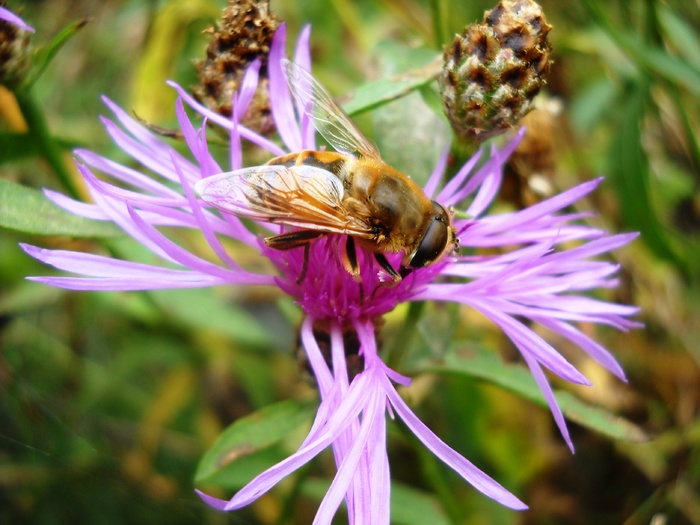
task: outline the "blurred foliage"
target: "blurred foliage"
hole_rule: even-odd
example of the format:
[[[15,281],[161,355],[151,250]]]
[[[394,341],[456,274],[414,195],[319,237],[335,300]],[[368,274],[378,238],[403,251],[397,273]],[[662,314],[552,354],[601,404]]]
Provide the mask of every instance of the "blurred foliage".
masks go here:
[[[192,60],[202,56],[208,41],[203,33],[224,6],[223,0],[51,0],[24,2],[9,1],[37,31],[31,38],[37,52],[33,70],[15,94],[0,87],[0,482],[0,523],[199,523],[309,523],[334,470],[330,453],[249,507],[229,516],[209,509],[193,493],[195,473],[220,497],[228,496],[254,474],[296,449],[312,410],[313,389],[305,384],[292,353],[300,312],[274,290],[252,288],[124,293],[69,293],[23,280],[50,271],[20,252],[19,242],[138,258],[140,247],[90,223],[67,222],[37,192],[44,187],[84,196],[69,150],[82,145],[118,160],[125,159],[100,127],[103,94],[152,123],[174,126],[174,91],[163,83],[172,78],[187,87],[197,80]],[[382,336],[388,348],[411,342],[399,368],[416,373],[407,395],[418,414],[446,441],[526,501],[532,510],[514,514],[480,495],[425,451],[400,424],[389,424],[395,523],[548,524],[700,524],[700,148],[696,131],[700,129],[700,9],[686,0],[541,1],[553,29],[554,64],[542,112],[550,107],[551,133],[544,138],[552,158],[538,157],[506,183],[503,207],[537,198],[537,177],[546,172],[551,189],[563,189],[602,173],[609,179],[586,205],[600,214],[594,221],[612,231],[642,231],[641,238],[618,254],[624,283],[611,299],[640,305],[646,329],[623,335],[590,326],[582,327],[618,355],[630,382],[623,385],[552,338],[596,385],[587,389],[560,385],[568,414],[584,424],[571,423],[577,454],[570,456],[547,411],[532,402],[506,339],[476,314],[452,307],[428,305],[416,325],[413,309],[403,306],[388,316]],[[430,166],[450,137],[443,119],[435,116],[435,89],[419,71],[466,24],[478,20],[492,2],[447,0],[273,1],[272,7],[294,35],[311,22],[315,75],[337,95],[357,90],[344,99],[387,158],[400,169]],[[270,429],[267,438],[211,467],[212,453],[260,430],[256,421]],[[407,69],[415,71],[398,82],[395,75]],[[499,349],[504,359],[477,349]],[[243,261],[255,254],[236,254]]]

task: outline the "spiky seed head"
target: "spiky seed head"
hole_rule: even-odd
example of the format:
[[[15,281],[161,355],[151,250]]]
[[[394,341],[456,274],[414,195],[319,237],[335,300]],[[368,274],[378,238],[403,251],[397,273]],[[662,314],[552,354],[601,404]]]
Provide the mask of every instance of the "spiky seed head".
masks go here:
[[[444,108],[456,134],[461,137],[481,140],[499,134],[513,126],[532,109],[534,97],[546,83],[546,76],[551,66],[551,47],[547,39],[551,27],[546,21],[542,9],[536,2],[529,0],[501,0],[495,8],[485,13],[481,24],[471,24],[445,49],[443,70],[439,82]]]

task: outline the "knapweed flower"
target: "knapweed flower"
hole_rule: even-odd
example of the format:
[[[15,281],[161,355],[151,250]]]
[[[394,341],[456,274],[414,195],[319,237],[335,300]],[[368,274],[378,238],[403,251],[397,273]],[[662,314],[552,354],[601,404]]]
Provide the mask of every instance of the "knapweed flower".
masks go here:
[[[410,379],[387,367],[379,357],[375,333],[377,320],[404,301],[454,301],[473,307],[497,324],[519,349],[548,402],[566,442],[572,447],[566,426],[545,375],[545,369],[573,383],[591,384],[579,371],[529,326],[540,325],[573,342],[620,378],[625,376],[611,354],[573,325],[574,321],[606,324],[625,330],[635,325],[626,318],[638,309],[584,297],[581,293],[594,288],[615,286],[616,264],[589,259],[627,244],[635,235],[612,235],[576,222],[584,215],[562,211],[595,189],[601,180],[587,182],[525,210],[495,215],[485,214],[500,185],[503,165],[519,139],[500,150],[495,148],[477,170],[480,154],[471,159],[442,189],[439,184],[447,162],[447,151],[424,187],[426,195],[447,207],[466,208],[466,218],[453,220],[462,250],[499,247],[498,255],[447,255],[433,265],[412,270],[397,284],[387,286],[386,276],[369,251],[357,250],[359,278],[352,277],[339,257],[347,240],[341,235],[326,235],[313,240],[308,250],[273,251],[235,216],[214,211],[197,199],[192,188],[200,179],[224,172],[209,152],[205,134],[208,124],[218,125],[230,133],[230,170],[241,169],[241,140],[249,141],[274,156],[316,148],[314,131],[304,113],[299,114],[282,74],[286,31],[282,25],[273,39],[268,64],[271,110],[285,149],[239,124],[256,90],[258,64],[251,65],[234,101],[231,119],[205,109],[175,83],[181,99],[176,108],[179,124],[193,160],[185,158],[109,101],[105,101],[118,121],[103,120],[117,145],[146,169],[141,172],[88,151],[78,150],[79,164],[95,204],[80,203],[50,191],[46,193],[54,202],[76,214],[113,222],[169,264],[162,266],[142,264],[96,255],[23,246],[30,255],[58,268],[81,276],[32,277],[39,282],[75,290],[134,290],[251,284],[277,286],[296,299],[305,315],[300,337],[323,399],[308,435],[296,453],[255,478],[228,501],[200,494],[212,506],[229,511],[247,505],[330,445],[338,469],[313,523],[329,523],[342,501],[346,501],[350,523],[389,524],[390,475],[386,444],[386,418],[398,416],[433,453],[484,494],[513,509],[526,509],[524,504],[432,433],[402,400],[394,385],[409,385]],[[278,273],[272,276],[243,269],[226,252],[219,237],[232,239],[258,249],[276,266]],[[158,230],[165,225],[200,230],[219,260],[216,264],[182,248]],[[349,377],[345,347],[353,330],[363,365],[361,372]],[[297,43],[295,63],[310,70],[308,27]],[[320,325],[330,334],[330,358],[322,354],[314,331]],[[197,130],[186,114],[182,100],[206,120]],[[402,254],[387,254],[388,261],[398,269]],[[119,183],[113,185],[95,176],[95,168]],[[272,235],[282,232],[279,225],[261,224]]]

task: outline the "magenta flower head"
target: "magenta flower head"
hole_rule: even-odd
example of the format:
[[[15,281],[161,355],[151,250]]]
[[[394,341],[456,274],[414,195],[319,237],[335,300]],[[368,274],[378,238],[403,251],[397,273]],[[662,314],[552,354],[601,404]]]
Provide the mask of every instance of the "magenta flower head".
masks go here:
[[[312,427],[296,453],[258,476],[227,501],[199,493],[210,506],[233,511],[250,503],[330,446],[338,470],[313,523],[329,523],[344,499],[350,523],[389,524],[390,473],[386,447],[387,417],[399,417],[428,449],[481,492],[513,510],[527,506],[441,440],[420,421],[397,392],[395,385],[409,385],[410,379],[387,367],[378,355],[375,329],[379,318],[404,301],[453,301],[473,307],[500,327],[520,351],[544,395],[567,445],[573,447],[562,415],[545,376],[545,370],[577,384],[591,383],[568,361],[532,329],[538,324],[573,342],[622,380],[624,373],[609,352],[574,326],[574,322],[602,323],[624,330],[637,326],[628,319],[638,309],[584,297],[584,291],[615,286],[616,265],[590,259],[625,245],[636,235],[612,235],[576,222],[584,215],[563,211],[596,188],[601,179],[587,182],[523,211],[494,215],[485,214],[499,188],[504,163],[517,144],[519,135],[502,150],[491,148],[487,160],[474,156],[443,188],[439,186],[447,161],[447,151],[421,191],[437,210],[466,209],[465,218],[445,217],[446,241],[419,264],[399,250],[376,250],[379,236],[362,238],[349,216],[346,230],[331,230],[320,216],[311,223],[299,220],[299,209],[314,190],[319,198],[308,213],[338,214],[328,203],[347,205],[347,176],[327,164],[330,157],[353,163],[352,151],[307,159],[302,150],[317,151],[313,124],[327,137],[342,127],[320,125],[318,109],[308,106],[298,92],[310,87],[315,96],[324,97],[312,84],[290,90],[284,74],[311,70],[308,27],[299,38],[293,66],[284,61],[286,33],[283,25],[273,38],[268,65],[271,108],[284,149],[240,124],[257,86],[259,63],[252,64],[234,101],[230,120],[202,107],[180,87],[176,113],[192,159],[186,159],[108,100],[104,100],[117,120],[103,120],[114,141],[145,169],[135,170],[88,151],[78,150],[79,164],[95,204],[84,204],[47,190],[48,198],[77,215],[114,222],[164,261],[164,266],[142,264],[90,254],[23,246],[29,255],[77,276],[31,277],[38,282],[76,290],[135,290],[253,284],[277,286],[295,298],[305,315],[300,336],[322,400]],[[272,276],[243,269],[227,253],[219,239],[227,237],[256,248],[279,270]],[[166,225],[200,230],[220,261],[213,263],[178,246],[158,229]],[[208,124],[218,125],[230,134],[230,166],[223,170],[209,153],[205,133]],[[242,139],[268,151],[275,159],[264,167],[243,168],[241,158]],[[357,373],[349,373],[349,332],[359,341]],[[322,354],[317,339],[317,327],[323,327],[330,337],[330,359]],[[239,217],[252,218],[266,231],[267,242],[246,227]],[[465,254],[480,248],[499,248],[498,255],[460,255],[453,249],[458,243]],[[185,112],[182,100],[206,120],[197,130]],[[301,202],[281,202],[274,195],[284,194],[289,200],[306,191]],[[117,184],[98,179],[93,170],[109,175]],[[351,137],[349,151],[365,138]],[[342,147],[342,140],[336,137],[329,142]],[[329,202],[328,191],[337,192]]]

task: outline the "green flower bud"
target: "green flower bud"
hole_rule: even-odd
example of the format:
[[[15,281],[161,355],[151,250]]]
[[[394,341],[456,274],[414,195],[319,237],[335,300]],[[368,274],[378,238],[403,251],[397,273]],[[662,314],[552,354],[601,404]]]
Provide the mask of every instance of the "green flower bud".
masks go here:
[[[513,126],[532,109],[534,98],[546,82],[546,77],[551,65],[551,47],[547,39],[551,27],[546,21],[541,6],[530,0],[502,0],[493,10],[485,12],[482,24],[472,24],[465,29],[444,52],[444,67],[439,80],[441,94],[446,113],[456,134],[460,137],[481,140],[501,133]]]

